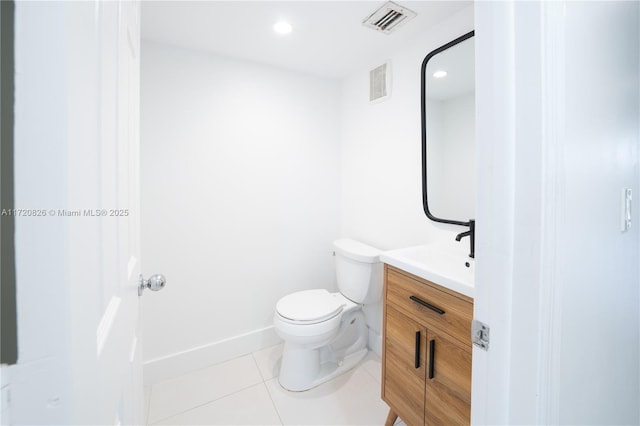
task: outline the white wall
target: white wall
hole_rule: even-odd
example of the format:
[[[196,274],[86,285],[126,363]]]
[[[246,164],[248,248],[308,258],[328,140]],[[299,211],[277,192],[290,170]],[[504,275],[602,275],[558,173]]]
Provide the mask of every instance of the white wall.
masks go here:
[[[384,250],[418,245],[438,240],[465,254],[469,253],[469,240],[455,241],[455,235],[468,229],[456,226],[437,224],[427,219],[422,206],[421,172],[420,69],[424,57],[435,49],[473,29],[473,7],[469,7],[451,17],[413,41],[391,58],[381,57],[365,69],[360,70],[342,81],[341,136],[341,198],[340,223],[341,235],[355,239]],[[390,59],[392,77],[391,94],[384,102],[369,103],[369,70]],[[382,305],[376,304],[365,308],[365,313],[370,329],[369,347],[378,351],[381,344]]]
[[[275,301],[289,292],[312,287],[334,288],[330,241],[339,236],[351,237],[385,250],[442,239],[460,251],[468,253],[468,240],[456,244],[453,237],[464,228],[430,224],[422,209],[420,178],[420,64],[428,52],[473,29],[473,8],[468,8],[435,28],[391,58],[393,94],[387,101],[376,104],[368,103],[369,71],[377,62],[339,82],[312,77],[250,63],[144,42],[142,56],[142,231],[144,271],[164,273],[170,281],[163,292],[143,297],[146,381],[155,381],[168,371],[174,373],[185,365],[207,363],[274,342],[271,321]],[[377,304],[366,311],[375,339],[380,330],[381,307]],[[375,349],[380,343],[373,340],[369,342]]]
[[[271,321],[277,299],[295,290],[335,287],[331,241],[338,237],[339,170],[339,89],[338,82],[241,61],[145,42],[142,48],[141,138],[142,142],[142,222],[143,262],[145,273],[164,273],[169,280],[162,292],[143,297],[144,345],[147,381],[158,379],[163,374],[175,374],[177,369],[204,365],[276,342]]]
[[[624,234],[620,230],[620,200],[622,188],[632,188],[634,194],[640,194],[638,160],[640,141],[638,116],[640,96],[638,77],[640,73],[638,2],[566,3],[566,66],[566,139],[563,147],[564,169],[562,175],[560,211],[561,219],[557,269],[563,280],[563,296],[559,306],[562,312],[560,333],[562,345],[559,356],[559,422],[564,423],[601,424],[635,424],[639,422],[640,385],[638,377],[640,367],[639,294],[640,279],[637,264],[639,254],[640,218],[637,207],[633,213],[633,228]]]
[[[425,56],[435,49],[473,29],[473,7],[469,7],[441,23],[410,43],[391,58],[380,57],[378,61],[346,78],[342,85],[342,174],[341,233],[382,249],[390,249],[422,244],[438,239],[449,242],[455,248],[468,252],[468,239],[457,244],[453,239],[454,235],[467,229],[462,227],[438,225],[428,220],[423,211],[421,181],[420,67]],[[368,71],[388,59],[391,63],[392,81],[391,96],[384,102],[370,104],[368,100]]]

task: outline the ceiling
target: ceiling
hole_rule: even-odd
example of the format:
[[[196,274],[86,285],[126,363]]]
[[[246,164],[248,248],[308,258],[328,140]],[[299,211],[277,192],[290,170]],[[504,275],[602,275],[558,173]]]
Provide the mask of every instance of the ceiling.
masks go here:
[[[341,78],[381,57],[389,57],[406,43],[424,33],[449,16],[471,5],[471,1],[405,1],[396,2],[416,12],[417,16],[389,35],[383,34],[362,25],[362,21],[385,2],[377,1],[142,1],[142,37],[145,39],[216,54],[238,58],[332,78]],[[286,35],[276,34],[271,27],[279,20],[285,20],[293,26],[293,31]]]

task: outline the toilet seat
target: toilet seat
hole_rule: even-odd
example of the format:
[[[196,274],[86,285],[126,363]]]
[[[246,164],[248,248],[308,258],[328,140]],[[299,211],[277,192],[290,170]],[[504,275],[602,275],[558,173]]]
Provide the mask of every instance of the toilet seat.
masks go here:
[[[330,293],[325,289],[312,289],[293,293],[284,297],[279,300],[276,306],[276,312],[282,319],[288,322],[300,324],[314,324],[326,321],[338,315],[342,312],[344,304],[342,300],[334,294]]]

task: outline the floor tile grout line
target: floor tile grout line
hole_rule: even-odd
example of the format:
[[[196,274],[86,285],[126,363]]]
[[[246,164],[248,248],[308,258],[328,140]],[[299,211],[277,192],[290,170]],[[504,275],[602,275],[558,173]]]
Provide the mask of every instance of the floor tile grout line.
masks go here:
[[[379,381],[377,376],[376,376],[372,373],[363,365],[360,366],[374,379],[374,381],[380,384],[382,383]]]
[[[189,408],[160,419],[156,420],[152,423],[148,423],[152,399],[153,386],[150,386],[150,392],[148,408],[148,412],[145,425],[154,425],[177,416],[193,410],[213,403],[227,397],[256,386],[262,383],[265,387],[273,407],[279,419],[281,425],[284,425],[284,422],[267,384],[267,381],[277,380],[277,377],[272,377],[266,380],[259,366],[255,354],[257,351],[243,355],[237,358],[249,355],[251,355],[255,366],[258,371],[261,382],[257,382],[232,392],[213,399],[204,403]],[[365,370],[367,375],[373,379],[376,383],[380,383],[375,375],[371,372],[361,363],[349,371],[361,368]],[[331,380],[337,379],[337,377]]]
[[[263,383],[267,382],[266,381],[264,376],[261,370],[255,355],[256,352],[252,352],[251,355],[255,365],[262,379]]]
[[[199,408],[217,401],[261,384],[262,383],[258,382],[220,397],[219,397],[207,402],[191,408],[171,415],[155,421],[156,422],[148,424],[149,426],[158,424],[160,422],[185,413],[194,409]],[[266,389],[273,407],[279,419],[281,425],[285,425],[279,410],[275,403],[271,392],[267,383],[278,379],[274,377],[267,380],[263,380],[262,384]],[[366,369],[363,364],[361,364],[350,370],[352,372],[360,368],[364,369],[371,378],[377,382],[377,381],[373,374]],[[396,426],[404,426],[404,423],[397,423]],[[337,380],[339,378],[337,377],[329,381]],[[254,356],[254,362],[257,362]],[[263,377],[260,372],[260,377]],[[334,426],[341,426],[339,425],[331,425]]]
[[[277,376],[274,376],[267,378],[262,374],[262,370],[261,370],[256,357],[255,354],[266,350],[275,348],[277,346],[283,345],[283,343],[278,343],[278,344],[267,347],[257,351],[252,352],[251,354],[253,357],[259,372],[262,377],[264,382],[266,383],[267,381],[271,380]],[[281,354],[280,357],[281,359]]]
[[[145,426],[149,424],[149,419],[151,403],[153,392],[153,387],[149,385],[148,390],[149,395],[148,397],[148,401],[146,401],[146,397],[145,396],[146,392],[143,387],[143,396],[145,404],[144,411],[144,418],[143,416],[144,424]]]
[[[196,408],[198,408],[218,400],[225,397],[247,389],[260,383],[259,381],[240,389],[200,404],[156,420],[154,422],[150,422],[151,406],[153,401],[152,396],[154,387],[155,387],[163,383],[174,381],[182,377],[187,376],[194,375],[210,368],[214,367],[243,358],[251,356],[258,372],[258,376],[263,380],[260,370],[256,363],[255,359],[252,352],[249,352],[231,359],[219,363],[213,364],[208,367],[201,368],[170,379],[164,380],[149,386],[151,394],[149,400],[149,410],[145,425],[152,425]]]
[[[252,384],[237,390],[214,399],[190,408],[171,415],[157,420],[152,423],[149,423],[149,425],[153,425],[181,414],[183,414],[194,409],[203,407],[204,406],[220,400],[227,397],[238,393],[253,387],[261,384],[261,382],[256,383]]]
[[[194,370],[190,370],[181,374],[177,376],[164,379],[150,385],[148,385],[152,388],[164,383],[174,381],[187,376],[197,375],[201,373],[206,370],[223,365],[224,364],[236,361],[242,358],[247,357],[253,354],[253,352],[246,352],[224,361],[219,362],[203,367],[198,368]]]
[[[266,390],[273,407],[279,419],[281,425],[284,425],[282,418],[269,389],[267,385],[267,381],[262,374],[262,372],[258,365],[257,359],[255,357],[255,353],[257,352],[252,352],[252,355],[257,367],[260,374],[263,379],[263,384]],[[269,380],[270,381],[274,379],[273,377],[267,380]]]
[[[280,425],[284,425],[284,422],[275,402],[272,395],[266,382],[264,384],[268,395],[271,401],[273,407],[280,421]],[[273,378],[269,380],[273,380]]]
[[[180,411],[169,416],[158,419],[151,423],[150,420],[150,410],[152,403],[152,399],[151,395],[155,386],[161,382],[149,386],[150,394],[146,418],[145,419],[145,425],[150,426],[197,408],[204,406],[226,397],[250,388],[261,383],[257,382],[241,389],[235,391],[198,405],[185,410]],[[265,384],[268,380],[272,380],[274,378],[265,379],[259,366],[256,358],[254,354],[258,351],[254,351],[239,356],[230,360],[219,363],[190,372],[184,375],[190,375],[215,366],[247,356],[251,356],[262,383]],[[178,379],[174,378],[163,381],[164,382]],[[274,404],[274,406],[280,419],[280,416]],[[269,394],[270,400],[272,396]]]
[[[366,370],[362,364],[361,364],[354,367],[340,375],[335,377],[328,381],[320,384],[317,386],[321,386],[327,383],[331,383],[331,382],[339,380],[341,376],[346,374],[353,373],[357,370],[361,368]],[[274,401],[273,404],[283,425],[285,424],[280,415],[280,413]],[[346,426],[348,425],[336,424],[329,425],[320,425],[323,426]],[[271,393],[267,385],[267,391],[273,402],[273,399]],[[305,423],[303,424],[293,424],[296,426],[303,426],[308,425]],[[277,377],[270,379],[269,381],[277,380]],[[374,376],[373,378],[374,382],[378,382],[377,381]],[[367,372],[368,376],[372,376],[371,373]],[[290,392],[285,389],[286,392]],[[319,426],[314,424],[313,424],[315,426]],[[279,382],[278,385],[279,387]]]

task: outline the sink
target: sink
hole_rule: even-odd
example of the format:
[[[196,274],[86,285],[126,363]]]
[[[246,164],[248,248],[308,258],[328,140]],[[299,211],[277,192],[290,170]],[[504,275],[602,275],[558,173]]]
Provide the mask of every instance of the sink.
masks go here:
[[[470,297],[474,297],[474,259],[468,257],[468,255],[457,252],[438,244],[429,244],[383,252],[380,256],[381,261],[415,275]]]

